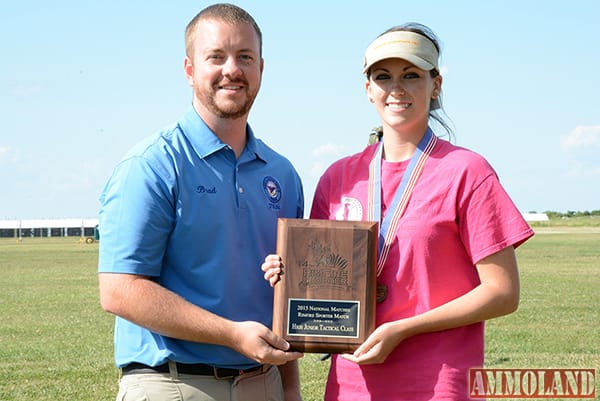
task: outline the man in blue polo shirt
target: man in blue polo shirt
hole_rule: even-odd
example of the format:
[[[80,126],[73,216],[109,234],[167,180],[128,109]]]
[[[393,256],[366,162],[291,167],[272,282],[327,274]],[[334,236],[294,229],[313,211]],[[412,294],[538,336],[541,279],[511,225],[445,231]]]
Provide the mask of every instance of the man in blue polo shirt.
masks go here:
[[[270,330],[273,294],[260,269],[263,258],[275,250],[278,217],[302,218],[304,201],[300,178],[290,162],[257,139],[247,123],[248,113],[259,89],[263,68],[261,32],[253,18],[238,6],[217,4],[202,10],[186,27],[185,75],[193,91],[192,106],[177,123],[163,130],[134,147],[116,167],[101,195],[100,226],[99,282],[102,308],[115,315],[115,360],[122,373],[119,399],[202,400],[237,400],[241,394],[245,399],[268,400],[300,400],[297,360],[302,354],[288,350],[289,344]]]

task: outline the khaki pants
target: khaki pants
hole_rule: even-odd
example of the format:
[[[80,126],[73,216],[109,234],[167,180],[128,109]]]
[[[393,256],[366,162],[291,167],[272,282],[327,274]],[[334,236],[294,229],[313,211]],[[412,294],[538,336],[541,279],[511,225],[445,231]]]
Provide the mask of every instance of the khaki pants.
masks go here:
[[[284,401],[283,390],[278,368],[273,366],[265,366],[263,369],[238,376],[232,379],[220,380],[210,376],[179,374],[171,369],[171,373],[151,373],[129,374],[123,375],[119,383],[119,391],[116,401]]]

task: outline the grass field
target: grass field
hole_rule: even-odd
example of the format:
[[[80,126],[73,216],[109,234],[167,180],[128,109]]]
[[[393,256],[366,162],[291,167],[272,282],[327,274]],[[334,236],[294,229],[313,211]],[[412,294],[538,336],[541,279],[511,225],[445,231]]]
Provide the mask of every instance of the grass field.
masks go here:
[[[102,311],[99,306],[96,274],[97,244],[84,244],[72,238],[24,239],[20,243],[5,238],[0,241],[0,400],[98,401],[115,399],[118,374],[112,359],[112,317]],[[539,234],[518,250],[522,287],[521,305],[517,313],[487,323],[487,367],[520,368],[600,368],[600,230],[575,227],[543,226],[535,228]],[[300,361],[304,401],[321,400],[328,362],[318,362],[319,355],[308,354]]]

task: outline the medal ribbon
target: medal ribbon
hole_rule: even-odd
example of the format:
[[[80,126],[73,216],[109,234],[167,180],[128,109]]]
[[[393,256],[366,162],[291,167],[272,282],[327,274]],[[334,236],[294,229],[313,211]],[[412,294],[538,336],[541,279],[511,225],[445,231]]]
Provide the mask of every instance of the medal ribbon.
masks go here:
[[[378,246],[378,253],[377,276],[379,276],[387,259],[392,241],[394,237],[401,217],[405,210],[412,192],[426,162],[437,142],[437,138],[429,127],[419,143],[412,157],[396,191],[392,202],[383,220],[381,218],[382,200],[381,172],[383,141],[381,141],[369,167],[368,198],[368,215],[372,220],[380,223]]]

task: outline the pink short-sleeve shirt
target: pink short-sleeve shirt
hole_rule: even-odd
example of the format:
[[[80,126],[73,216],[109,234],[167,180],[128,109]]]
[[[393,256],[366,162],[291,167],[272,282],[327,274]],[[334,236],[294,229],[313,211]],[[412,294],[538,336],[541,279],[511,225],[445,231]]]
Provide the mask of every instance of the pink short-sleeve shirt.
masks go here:
[[[388,294],[385,301],[377,305],[377,325],[422,313],[463,295],[480,283],[475,264],[482,259],[509,246],[518,246],[534,234],[501,185],[492,167],[478,154],[439,139],[423,170],[400,222],[386,262],[378,281],[388,287]],[[484,323],[415,336],[402,342],[389,356],[383,364],[359,366],[341,358],[333,358],[326,390],[326,400],[460,400],[468,398],[467,372],[469,368],[482,366],[484,351]],[[322,176],[316,190],[310,217],[317,219],[366,220],[369,171],[369,165],[378,145],[371,145],[362,152],[335,162]],[[382,161],[382,217],[391,201],[409,162],[390,163]]]

